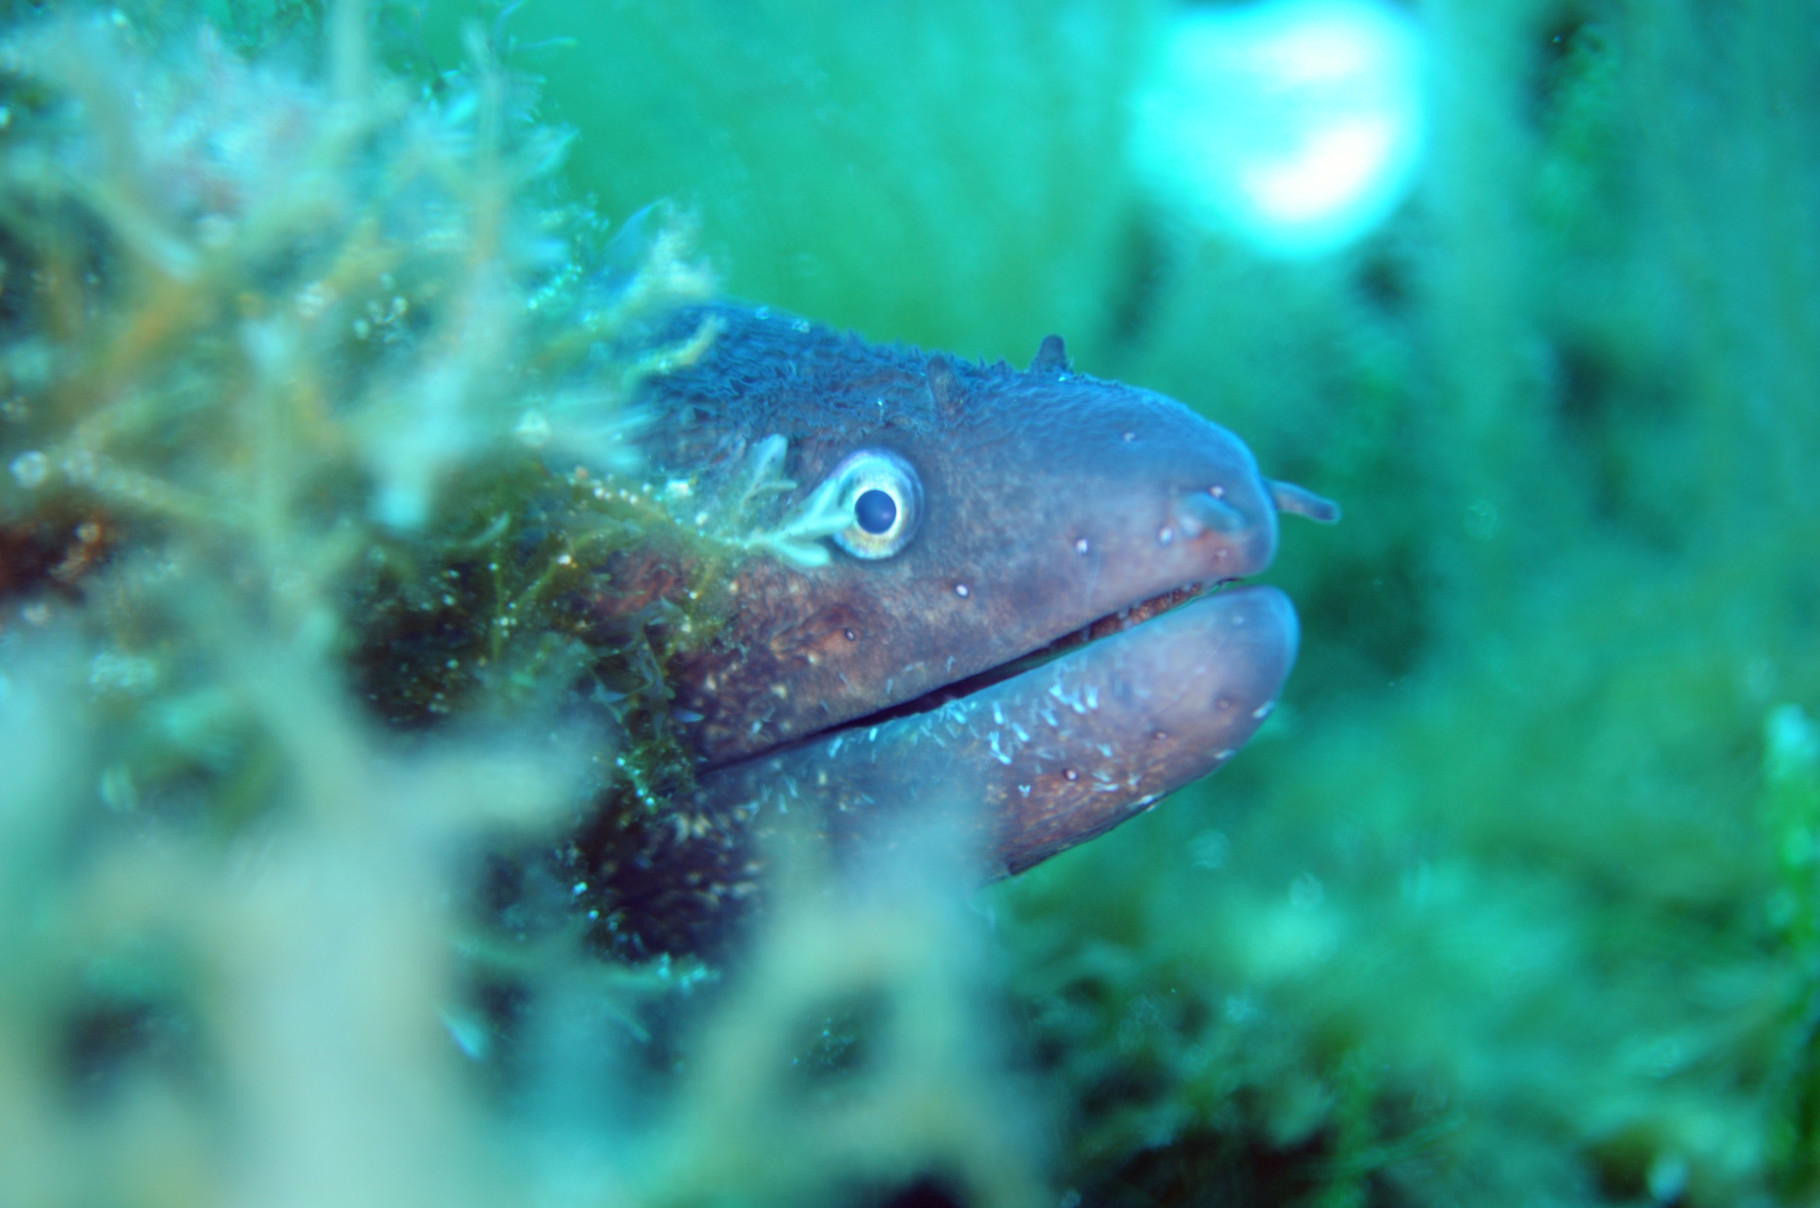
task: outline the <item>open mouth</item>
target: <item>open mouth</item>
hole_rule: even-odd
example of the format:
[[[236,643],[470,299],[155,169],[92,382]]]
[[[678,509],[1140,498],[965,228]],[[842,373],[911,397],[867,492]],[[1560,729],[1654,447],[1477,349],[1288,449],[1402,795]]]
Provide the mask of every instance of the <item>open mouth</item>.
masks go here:
[[[985,880],[1020,871],[1149,809],[1168,793],[1223,766],[1269,716],[1295,657],[1299,631],[1289,599],[1272,587],[1217,583],[1183,585],[1098,619],[1019,659],[788,747],[704,775],[696,793],[704,808],[731,810],[756,821],[754,835],[782,834],[788,819],[807,816],[809,831],[849,851],[891,852],[925,825],[944,831],[969,851]]]
[[[1300,629],[1290,600],[1276,588],[1237,581],[1268,564],[1274,532],[1262,530],[1198,551],[1172,573],[1198,577],[1099,616],[997,666],[700,774],[691,798],[701,817],[738,817],[749,843],[828,844],[828,850],[883,861],[933,842],[952,845],[984,880],[1021,871],[1148,810],[1169,793],[1224,766],[1270,716],[1296,657]],[[1278,510],[1332,519],[1333,507],[1291,487],[1271,484]],[[1180,510],[1156,538],[1164,546],[1185,529]],[[925,669],[940,643],[916,650]]]
[[[920,696],[855,719],[823,732],[823,736],[834,731],[876,726],[897,719],[930,712],[1056,660],[1087,645],[1136,627],[1201,596],[1212,594],[1235,580],[1199,581],[1176,587],[1110,613],[1062,635],[1044,646],[999,665],[929,691]]]

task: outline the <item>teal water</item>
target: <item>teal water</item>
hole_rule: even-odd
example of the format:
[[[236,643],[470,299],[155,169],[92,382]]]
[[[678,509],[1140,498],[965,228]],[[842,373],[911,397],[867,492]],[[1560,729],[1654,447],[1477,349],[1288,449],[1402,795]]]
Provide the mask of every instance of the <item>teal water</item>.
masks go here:
[[[1168,14],[1138,5],[956,7],[953,12],[772,5],[525,15],[526,41],[561,30],[578,44],[545,57],[551,110],[579,131],[572,176],[614,209],[661,191],[695,204],[733,290],[865,331],[1021,362],[1045,330],[1065,331],[1083,368],[1170,392],[1245,435],[1267,468],[1343,500],[1348,518],[1333,530],[1291,529],[1273,577],[1299,602],[1306,646],[1281,719],[1229,770],[1110,836],[990,893],[1016,1034],[1063,1105],[1055,1161],[1090,1202],[1743,1202],[1814,1194],[1812,1005],[1815,799],[1817,444],[1814,21],[1784,6],[1426,5],[1434,115],[1429,158],[1415,194],[1387,225],[1344,253],[1306,263],[1273,263],[1158,212],[1120,161],[1122,99],[1143,71]],[[616,45],[658,48],[616,67]]]
[[[1,884],[0,1161],[24,1203],[311,1202],[1314,1204],[1801,1204],[1820,1190],[1820,331],[1820,19],[1783,4],[1427,4],[1432,131],[1415,191],[1379,230],[1331,256],[1281,262],[1179,218],[1145,192],[1124,154],[1138,88],[1172,16],[1160,5],[681,3],[484,9],[478,28],[538,121],[574,132],[560,173],[531,206],[584,208],[611,225],[664,196],[693,215],[720,289],[889,339],[1022,364],[1057,330],[1083,370],[1165,391],[1245,436],[1267,469],[1341,501],[1343,524],[1289,527],[1269,578],[1297,601],[1305,644],[1282,709],[1230,768],[1105,837],[962,901],[891,897],[830,910],[810,892],[782,903],[741,978],[683,960],[622,969],[563,948],[498,954],[435,909],[480,838],[558,825],[579,742],[546,759],[540,723],[397,758],[345,699],[336,629],[351,521],[322,501],[357,472],[415,491],[412,466],[467,467],[520,419],[478,402],[454,444],[389,410],[368,425],[332,395],[354,353],[258,345],[259,306],[193,318],[191,352],[221,342],[226,361],[147,373],[140,398],[72,435],[89,397],[44,382],[129,383],[188,292],[141,277],[89,300],[109,321],[8,342],[9,435],[6,533],[43,521],[25,453],[123,441],[117,477],[71,478],[169,562],[84,582],[90,604],[8,600]],[[425,264],[398,266],[349,235],[342,281],[389,275],[458,294],[482,221],[430,240],[416,184],[380,208]],[[472,70],[462,7],[378,8],[376,44],[418,94],[443,71]],[[206,423],[203,382],[227,375],[233,398],[291,397],[272,382],[317,382],[280,433]],[[32,161],[7,158],[6,249],[37,232]],[[146,19],[120,57],[156,61],[181,35]],[[225,74],[219,87],[254,114],[288,94]],[[225,9],[229,32],[333,22]],[[319,459],[261,495],[277,446]],[[260,262],[222,296],[256,299],[281,270]],[[422,369],[451,363],[463,342],[424,338]],[[13,65],[6,102],[21,114],[39,103]],[[573,652],[524,653],[527,684]],[[118,189],[95,212],[136,233]],[[106,129],[108,72],[83,85]],[[488,204],[454,185],[436,214]],[[250,518],[223,539],[224,499]],[[533,720],[545,701],[502,694]]]

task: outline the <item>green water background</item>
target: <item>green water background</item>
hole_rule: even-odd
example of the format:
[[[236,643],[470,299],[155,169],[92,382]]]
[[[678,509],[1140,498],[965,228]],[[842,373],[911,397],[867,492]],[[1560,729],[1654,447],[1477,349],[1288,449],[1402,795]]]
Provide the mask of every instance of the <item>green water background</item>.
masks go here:
[[[0,1185],[27,1203],[760,1203],[1181,1204],[1806,1204],[1820,1196],[1820,529],[1819,16],[1789,3],[1433,3],[1418,10],[1431,38],[1432,150],[1414,195],[1382,230],[1327,260],[1278,264],[1174,220],[1141,190],[1124,160],[1132,96],[1172,15],[1156,4],[678,3],[377,8],[378,44],[428,97],[490,45],[507,72],[542,79],[536,117],[572,129],[566,192],[616,223],[659,198],[693,213],[725,290],[887,339],[1024,364],[1047,332],[1063,332],[1079,368],[1169,392],[1243,435],[1267,469],[1343,502],[1336,528],[1290,523],[1271,575],[1298,603],[1305,645],[1282,709],[1229,769],[1103,838],[966,901],[782,908],[741,983],[680,962],[626,971],[558,955],[476,953],[466,932],[419,909],[449,891],[447,820],[556,791],[543,741],[464,733],[454,748],[401,763],[295,655],[310,649],[311,598],[283,592],[321,498],[261,498],[269,543],[238,563],[202,540],[169,562],[207,588],[272,580],[248,619],[208,594],[121,638],[157,609],[97,591],[107,623],[5,631],[7,793],[0,793]],[[147,387],[145,412],[175,426],[122,446],[206,502],[219,484],[190,366]],[[314,19],[311,5],[216,5],[241,46]],[[179,531],[213,532],[143,475],[112,485]],[[267,78],[225,73],[246,125],[293,96]],[[163,775],[181,809],[143,816],[114,766]],[[464,975],[520,959],[519,997],[490,1002]],[[6,508],[29,507],[31,464],[9,460]],[[242,472],[262,454],[253,422],[221,463]],[[170,566],[133,565],[121,578],[151,600]],[[380,207],[400,247],[432,228]],[[158,57],[162,15],[129,36]],[[253,736],[277,733],[285,773]],[[500,1058],[484,1024],[521,1042]]]
[[[668,196],[695,210],[731,291],[864,332],[1021,364],[1047,331],[1065,332],[1080,368],[1166,391],[1244,435],[1268,470],[1341,499],[1348,516],[1333,530],[1289,524],[1273,580],[1291,592],[1304,619],[1305,649],[1279,717],[1232,768],[1131,825],[991,893],[1012,995],[1048,1073],[1074,1097],[1061,1164],[1101,1203],[1269,1201],[1306,1192],[1329,1202],[1585,1202],[1815,1195],[1815,759],[1799,725],[1820,703],[1820,295],[1815,238],[1820,167],[1820,21],[1792,4],[1432,3],[1418,13],[1431,39],[1433,143],[1415,195],[1380,232],[1325,260],[1277,264],[1173,220],[1144,198],[1123,158],[1131,97],[1170,13],[1136,4],[863,6],[811,3],[522,9],[503,24],[545,84],[545,114],[578,131],[569,177],[613,214]],[[1770,718],[1786,706],[1782,761],[1766,780]]]

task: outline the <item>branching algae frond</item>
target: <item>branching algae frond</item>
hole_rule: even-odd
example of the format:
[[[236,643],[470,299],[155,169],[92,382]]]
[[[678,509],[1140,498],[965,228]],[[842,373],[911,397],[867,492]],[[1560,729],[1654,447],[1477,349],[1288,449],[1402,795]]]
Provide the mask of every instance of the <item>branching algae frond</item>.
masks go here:
[[[562,152],[561,136],[526,122],[518,87],[490,65],[477,42],[472,77],[453,79],[437,103],[415,102],[403,84],[342,64],[332,92],[281,68],[241,61],[206,32],[181,51],[150,58],[98,23],[72,23],[17,33],[5,47],[6,152],[0,214],[7,480],[0,484],[0,586],[38,621],[86,597],[82,617],[106,631],[108,679],[127,679],[154,700],[193,652],[167,634],[147,584],[206,572],[280,632],[318,654],[351,653],[364,693],[390,722],[414,727],[456,710],[508,718],[568,697],[578,677],[599,676],[605,726],[641,737],[617,757],[647,777],[674,758],[664,741],[661,665],[670,643],[713,628],[709,617],[636,617],[611,635],[590,632],[563,604],[606,553],[629,544],[692,540],[696,530],[636,476],[635,411],[624,401],[642,378],[687,364],[714,340],[711,324],[672,343],[611,354],[624,332],[712,289],[711,273],[688,253],[686,227],[667,215],[649,218],[601,252],[598,221],[560,205],[544,180]],[[121,800],[157,802],[179,771],[150,758],[109,772]],[[739,549],[737,522],[716,512],[717,549]],[[596,783],[628,783],[608,765]]]
[[[525,1193],[577,1202],[706,1203],[761,1172],[795,1202],[933,1172],[980,1203],[1035,1203],[1030,1167],[954,1036],[976,1023],[960,922],[880,905],[905,927],[900,951],[871,951],[869,922],[805,963],[777,951],[786,978],[717,1019],[717,1043],[759,1072],[705,1067],[679,1092],[662,1162],[604,1152],[605,1092],[575,1067],[626,1047],[625,1071],[675,1058],[677,1039],[641,1013],[708,980],[698,963],[600,963],[576,933],[599,888],[563,882],[565,835],[587,811],[610,836],[664,827],[668,783],[689,775],[671,729],[665,662],[720,623],[719,571],[734,557],[812,560],[819,519],[783,507],[781,443],[759,439],[727,476],[645,478],[633,450],[638,383],[689,365],[715,342],[714,321],[654,340],[651,323],[712,290],[682,221],[655,211],[613,238],[545,182],[563,140],[527,121],[523,94],[470,38],[471,67],[422,99],[366,62],[356,4],[331,11],[326,79],[233,54],[210,32],[152,47],[122,18],[47,23],[6,32],[0,53],[0,763],[0,1183],[21,1203],[493,1203]],[[876,1045],[876,1059],[828,1058],[806,1095],[873,1113],[831,1150],[791,1139],[770,1099],[738,1094],[828,1043],[791,1026],[876,994],[885,1008],[839,1029]],[[576,603],[583,579],[610,583],[615,554],[634,548],[685,551],[683,581],[604,620]],[[719,1170],[696,1160],[739,1128],[755,1139]],[[639,935],[593,920],[619,956],[639,955]],[[488,853],[554,849],[554,859],[498,860]]]

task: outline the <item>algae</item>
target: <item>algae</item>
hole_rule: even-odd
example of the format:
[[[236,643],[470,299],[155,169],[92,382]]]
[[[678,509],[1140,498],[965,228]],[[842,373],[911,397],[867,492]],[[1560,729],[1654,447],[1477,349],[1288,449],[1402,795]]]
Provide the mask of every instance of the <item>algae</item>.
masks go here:
[[[1286,267],[1145,209],[1120,158],[1129,96],[1167,14],[1160,6],[608,5],[588,12],[381,8],[229,5],[203,33],[189,13],[9,14],[0,74],[0,604],[0,1174],[9,1202],[1254,1203],[1810,1203],[1820,1190],[1819,563],[1814,15],[1784,5],[1428,4],[1439,121],[1421,192],[1386,228],[1344,256]],[[616,250],[610,236],[663,194],[692,206],[729,289],[888,337],[1023,359],[1049,329],[1066,333],[1083,367],[1170,392],[1241,432],[1271,469],[1343,500],[1344,525],[1291,532],[1273,578],[1297,599],[1306,645],[1285,706],[1234,766],[1106,837],[967,900],[913,859],[850,899],[815,868],[797,868],[748,952],[711,966],[586,937],[602,888],[565,876],[586,804],[610,789],[609,821],[661,816],[669,748],[661,670],[676,618],[604,636],[565,610],[583,562],[626,541],[678,540],[729,557],[792,542],[757,450],[745,485],[691,483],[717,514],[699,525],[625,459],[628,391],[656,362],[599,353],[640,310],[715,287],[676,219]]]

